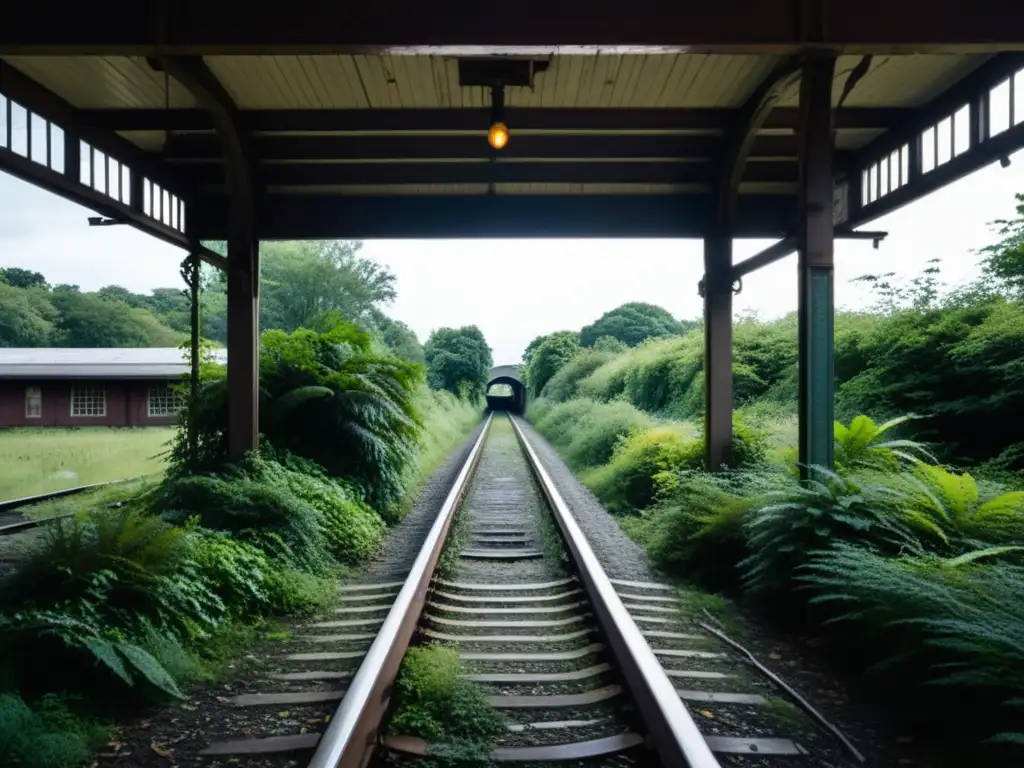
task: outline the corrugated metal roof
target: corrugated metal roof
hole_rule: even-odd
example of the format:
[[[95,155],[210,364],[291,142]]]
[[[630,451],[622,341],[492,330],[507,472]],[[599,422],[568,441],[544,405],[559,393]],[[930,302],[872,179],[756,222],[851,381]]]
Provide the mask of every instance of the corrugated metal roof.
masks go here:
[[[0,348],[0,378],[172,378],[187,372],[189,368],[183,351],[177,348]],[[214,350],[214,358],[221,362],[226,362],[226,350]]]

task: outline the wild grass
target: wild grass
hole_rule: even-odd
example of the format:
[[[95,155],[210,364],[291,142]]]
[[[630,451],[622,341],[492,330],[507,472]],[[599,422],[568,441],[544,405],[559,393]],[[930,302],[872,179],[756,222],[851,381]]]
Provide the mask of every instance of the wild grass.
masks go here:
[[[420,440],[420,446],[410,487],[415,488],[431,475],[448,455],[467,437],[474,427],[482,421],[484,406],[482,401],[460,399],[446,390],[428,390],[424,387],[417,398],[417,405],[423,417],[424,430]]]
[[[46,493],[72,487],[161,473],[166,465],[162,455],[175,431],[169,427],[125,428],[91,427],[69,429],[20,428],[0,431],[0,499],[10,499]]]

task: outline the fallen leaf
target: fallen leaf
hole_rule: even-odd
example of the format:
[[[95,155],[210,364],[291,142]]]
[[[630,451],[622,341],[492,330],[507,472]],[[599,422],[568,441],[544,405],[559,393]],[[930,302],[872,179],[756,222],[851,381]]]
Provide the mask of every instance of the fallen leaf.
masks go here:
[[[165,758],[169,758],[171,755],[171,751],[159,745],[155,742],[151,742],[150,746],[152,751],[159,756]]]
[[[276,714],[280,717],[286,717],[290,716],[290,711],[281,711]]]
[[[768,654],[768,658],[772,659],[773,660],[779,660],[783,657],[779,654],[774,652]]]
[[[699,710],[700,714],[707,718],[713,719],[715,715],[711,712],[706,710]]]

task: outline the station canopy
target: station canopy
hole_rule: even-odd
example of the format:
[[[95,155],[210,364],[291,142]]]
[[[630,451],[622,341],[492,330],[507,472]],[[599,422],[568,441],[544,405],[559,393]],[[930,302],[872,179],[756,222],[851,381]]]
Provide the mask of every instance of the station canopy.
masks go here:
[[[196,83],[234,115],[255,167],[258,238],[520,236],[703,236],[714,213],[725,163],[741,148],[734,233],[738,236],[785,237],[797,223],[799,90],[798,41],[779,42],[790,27],[737,1],[695,15],[692,35],[719,36],[705,45],[686,44],[687,19],[667,17],[661,25],[681,24],[679,34],[663,32],[655,18],[548,20],[559,28],[545,37],[596,41],[593,45],[487,45],[505,40],[536,41],[546,28],[544,17],[512,27],[472,27],[467,19],[433,18],[423,10],[388,21],[379,10],[329,29],[332,11],[282,3],[277,39],[272,14],[259,2],[233,20],[218,4],[183,2],[162,46],[145,29],[153,21],[132,2],[113,3],[125,17],[52,9],[60,18],[48,27],[39,16],[48,4],[18,10],[0,33],[0,92],[36,114],[71,121],[85,145],[82,176],[96,189],[125,186],[86,161],[94,150],[148,170],[147,180],[159,181],[150,210],[169,192],[179,229],[204,240],[226,237],[227,202],[223,146]],[[838,54],[833,91],[837,225],[854,227],[1017,147],[1019,135],[968,161],[958,157],[995,134],[986,121],[995,113],[983,95],[1006,82],[1009,128],[1024,118],[1022,78],[1011,79],[1024,62],[1009,43],[977,43],[1001,24],[964,20],[966,45],[956,41],[961,7],[938,25],[945,5],[939,2],[919,23],[937,42],[916,44],[908,9],[887,35],[847,14],[839,20],[868,42],[831,46]],[[494,51],[501,56],[502,118],[512,137],[502,150],[491,149],[485,137],[494,116]],[[621,32],[640,40],[640,23],[672,44],[597,45]],[[182,84],[167,58],[188,59],[195,82]],[[748,136],[749,118],[767,99],[770,107]],[[383,45],[379,38],[392,22],[399,45]],[[869,2],[864,17],[881,11]],[[481,46],[447,44],[455,38]],[[1023,15],[1004,3],[1004,14]]]

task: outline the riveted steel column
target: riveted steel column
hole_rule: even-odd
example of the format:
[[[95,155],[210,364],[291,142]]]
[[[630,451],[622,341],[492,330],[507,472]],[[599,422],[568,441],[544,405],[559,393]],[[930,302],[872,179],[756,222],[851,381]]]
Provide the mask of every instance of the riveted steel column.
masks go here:
[[[833,463],[834,381],[834,340],[833,207],[831,97],[835,59],[826,55],[813,55],[804,62],[800,92],[800,198],[798,232],[799,305],[798,310],[799,368],[799,458],[802,476],[806,477],[811,465],[831,468]]]
[[[724,234],[717,234],[704,239],[705,278],[704,283],[704,335],[705,463],[708,471],[716,471],[731,464],[733,391],[732,366],[732,238]]]

